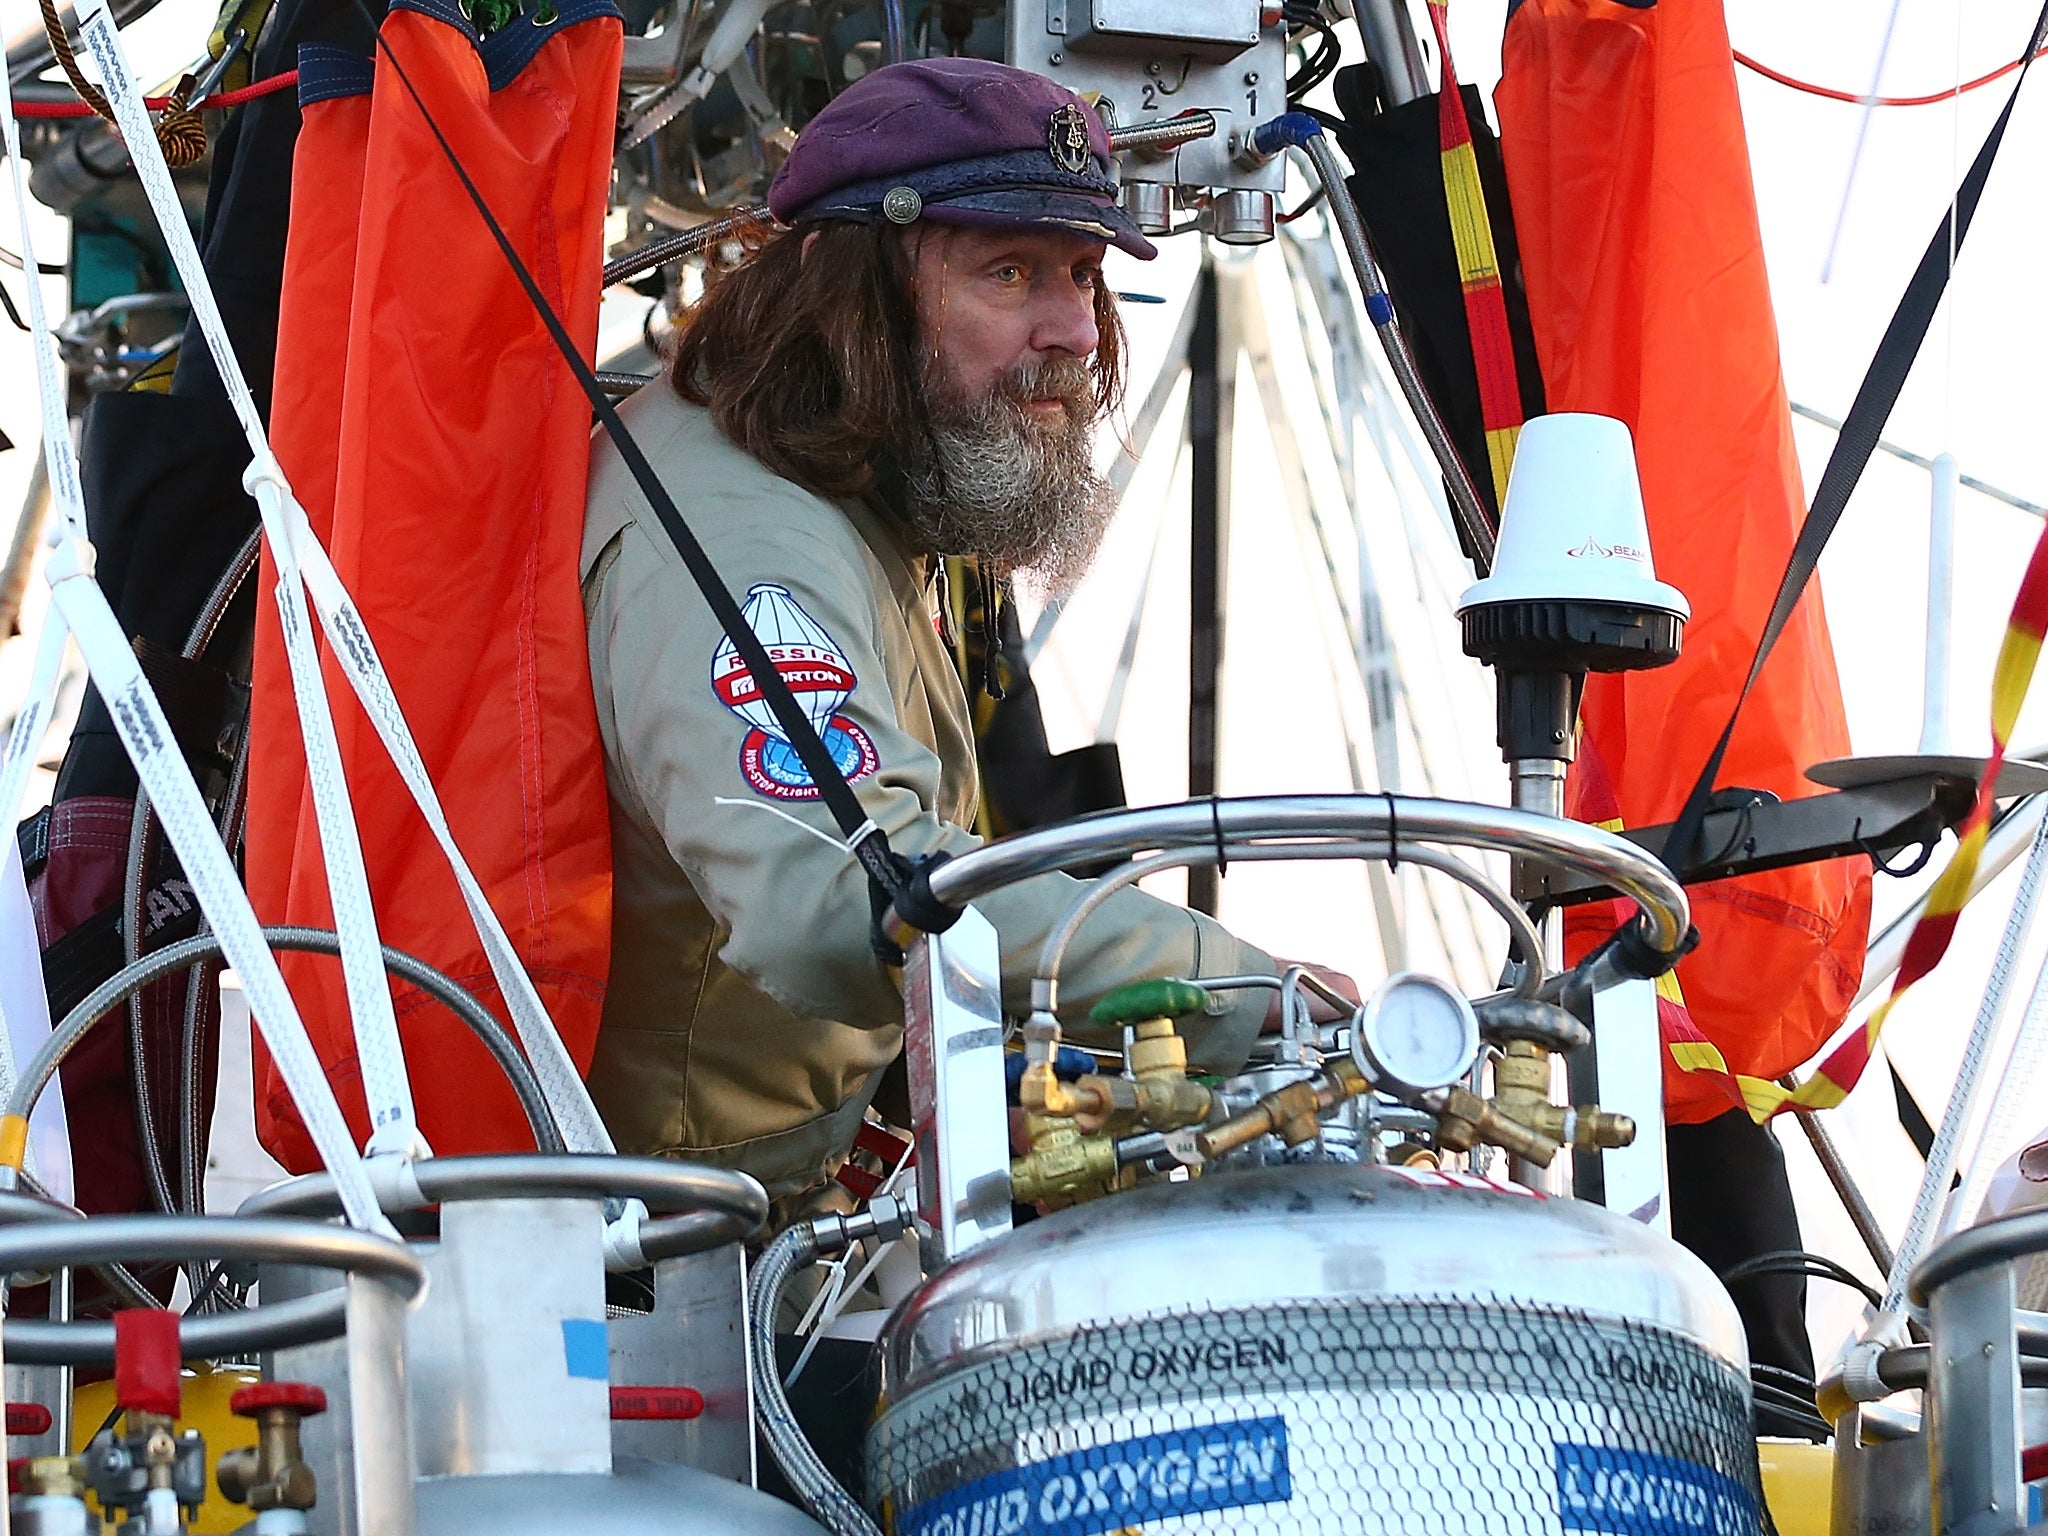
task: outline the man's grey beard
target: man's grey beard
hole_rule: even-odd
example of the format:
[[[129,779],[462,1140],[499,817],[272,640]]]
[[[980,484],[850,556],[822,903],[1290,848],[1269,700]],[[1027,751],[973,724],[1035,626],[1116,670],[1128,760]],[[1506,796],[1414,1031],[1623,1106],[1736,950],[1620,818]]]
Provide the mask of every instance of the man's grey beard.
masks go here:
[[[1112,488],[1093,468],[1093,428],[1101,413],[1093,376],[1085,360],[1068,356],[1018,366],[980,395],[964,396],[941,381],[933,369],[926,386],[931,429],[929,448],[905,469],[905,513],[914,536],[933,553],[976,558],[993,572],[1046,596],[1064,595],[1076,585],[1092,561],[1116,507]],[[1049,396],[1062,400],[1066,412],[1056,423],[1039,420],[1029,403]]]

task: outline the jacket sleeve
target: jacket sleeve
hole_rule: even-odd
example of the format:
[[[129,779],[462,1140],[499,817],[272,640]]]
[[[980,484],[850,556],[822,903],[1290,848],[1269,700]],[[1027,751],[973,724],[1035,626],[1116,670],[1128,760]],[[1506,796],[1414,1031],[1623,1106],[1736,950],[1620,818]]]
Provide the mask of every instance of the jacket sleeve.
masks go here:
[[[872,954],[867,880],[805,774],[775,738],[731,656],[719,657],[723,633],[675,555],[637,522],[628,522],[586,592],[594,684],[618,799],[663,839],[725,935],[719,958],[794,1013],[867,1028],[901,1023],[901,999],[894,976]],[[817,677],[792,679],[852,783],[863,810],[902,854],[968,850],[980,840],[937,815],[942,763],[897,717],[913,679],[889,676],[880,627],[902,617],[880,605],[856,534],[842,547],[780,518],[770,497],[739,498],[720,512],[759,535],[720,541],[720,571],[769,641],[794,636],[817,661]],[[1272,972],[1272,961],[1207,919],[1131,890],[1106,901],[1071,944],[1062,977],[1063,1012],[1085,1026],[1085,1007],[1112,984],[1145,976]],[[1022,1012],[1041,941],[1082,891],[1082,883],[1057,874],[1021,883],[980,903],[1002,940],[1005,1006]],[[1241,1063],[1265,1010],[1265,993],[1230,993],[1224,1010],[1187,1028],[1192,1055],[1205,1069],[1231,1070]]]

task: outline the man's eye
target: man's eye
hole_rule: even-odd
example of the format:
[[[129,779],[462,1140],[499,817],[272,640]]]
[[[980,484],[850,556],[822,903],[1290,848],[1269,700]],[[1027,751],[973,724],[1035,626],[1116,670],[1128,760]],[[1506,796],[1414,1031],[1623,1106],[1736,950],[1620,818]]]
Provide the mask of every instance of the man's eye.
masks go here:
[[[1092,289],[1098,287],[1102,280],[1102,270],[1098,267],[1085,267],[1076,269],[1075,274],[1075,280],[1083,288]]]
[[[1021,281],[1024,275],[1022,268],[1014,264],[1007,264],[994,269],[992,274],[999,282],[1010,283]]]

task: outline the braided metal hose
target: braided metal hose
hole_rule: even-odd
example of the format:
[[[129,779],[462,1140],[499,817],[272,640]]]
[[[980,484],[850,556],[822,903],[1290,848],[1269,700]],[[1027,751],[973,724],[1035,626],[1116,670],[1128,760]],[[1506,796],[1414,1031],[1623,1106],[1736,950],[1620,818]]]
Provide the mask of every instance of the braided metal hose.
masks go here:
[[[792,1275],[829,1253],[837,1253],[870,1236],[888,1243],[904,1233],[909,1215],[892,1197],[877,1196],[863,1213],[848,1217],[831,1216],[792,1226],[777,1237],[750,1268],[749,1359],[754,1382],[757,1424],[770,1452],[808,1511],[835,1536],[882,1536],[876,1524],[822,1463],[796,1420],[785,1391],[776,1351],[776,1320],[783,1291]]]

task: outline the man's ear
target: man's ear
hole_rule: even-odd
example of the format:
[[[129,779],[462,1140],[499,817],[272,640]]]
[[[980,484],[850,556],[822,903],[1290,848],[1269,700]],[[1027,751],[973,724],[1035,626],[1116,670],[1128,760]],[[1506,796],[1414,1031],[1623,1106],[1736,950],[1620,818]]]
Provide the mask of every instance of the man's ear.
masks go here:
[[[815,243],[820,237],[821,231],[814,230],[804,235],[800,251],[800,263],[807,261]]]

